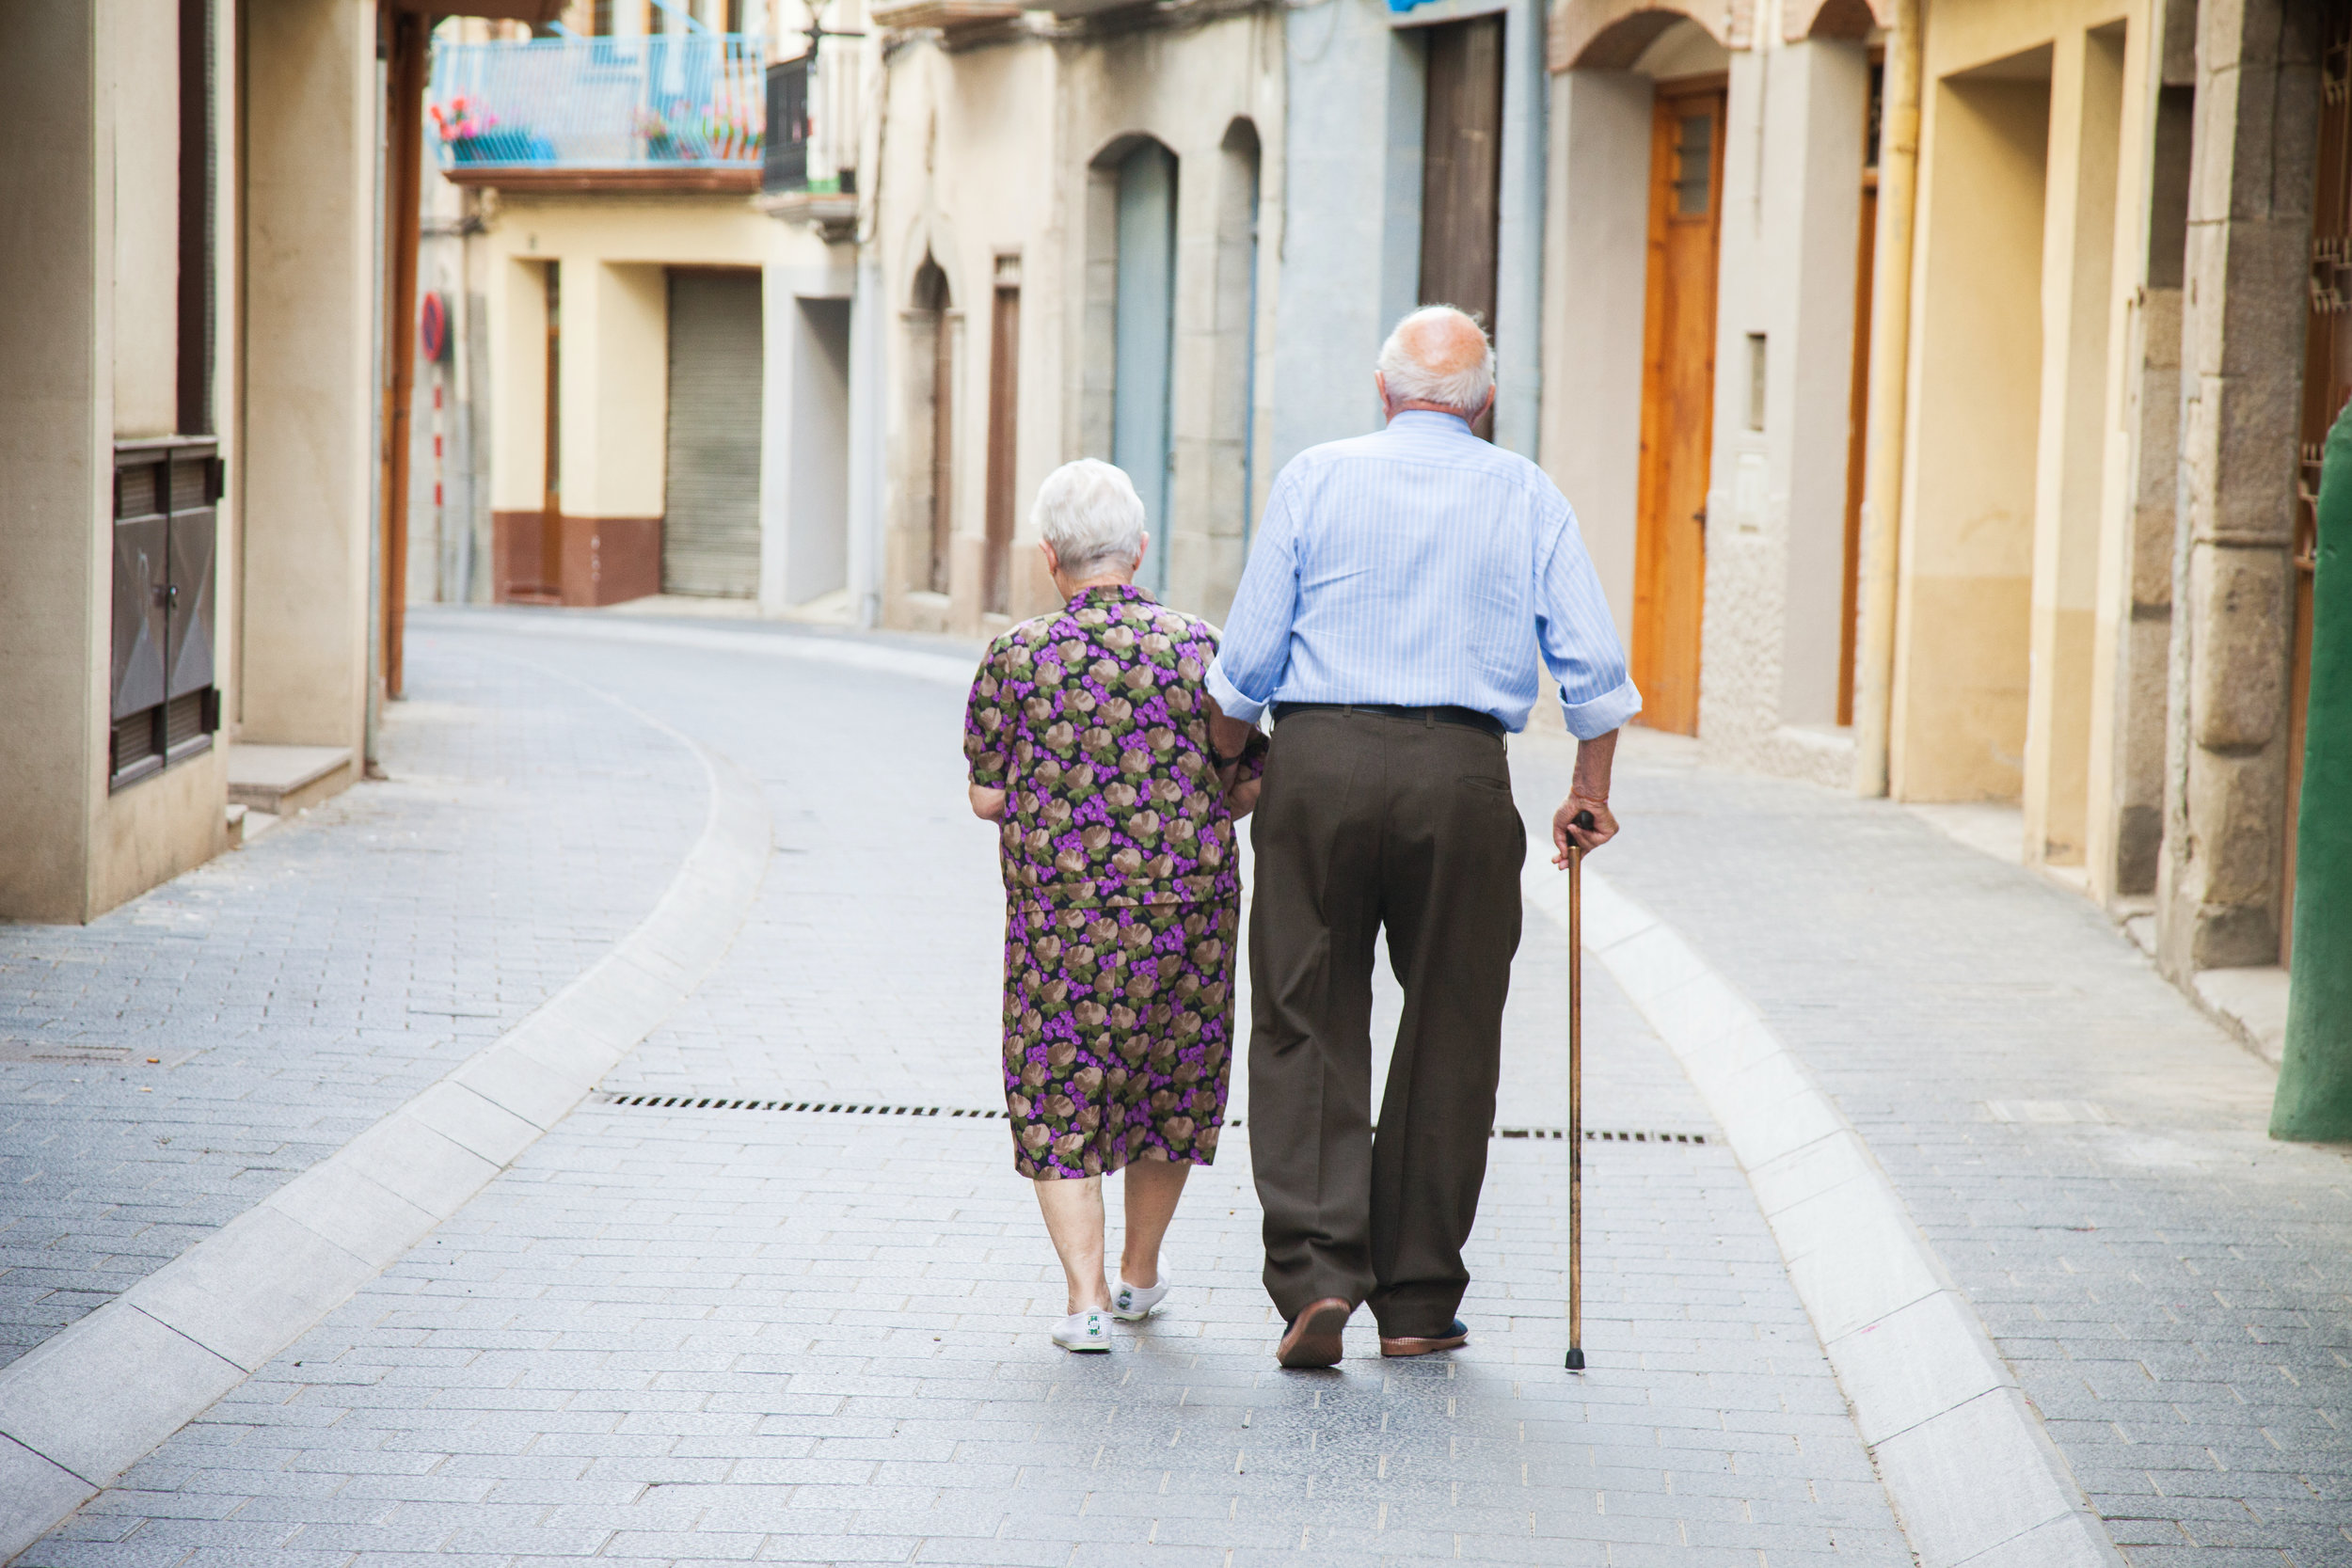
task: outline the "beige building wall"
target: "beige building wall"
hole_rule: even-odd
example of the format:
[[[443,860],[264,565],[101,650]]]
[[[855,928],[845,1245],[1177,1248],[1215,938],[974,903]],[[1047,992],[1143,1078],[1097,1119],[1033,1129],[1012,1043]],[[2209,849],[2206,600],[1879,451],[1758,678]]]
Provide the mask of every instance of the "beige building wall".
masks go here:
[[[114,328],[113,393],[115,435],[122,438],[177,434],[177,374],[180,63],[177,0],[102,0],[98,9],[107,44],[99,64],[112,73],[113,260]]]
[[[16,128],[0,189],[11,223],[0,240],[0,356],[43,371],[11,384],[0,450],[10,482],[0,497],[0,696],[19,716],[19,743],[0,752],[0,917],[83,922],[223,849],[228,756],[240,736],[359,744],[363,705],[373,214],[373,24],[370,8],[328,0],[214,5],[213,417],[230,481],[216,521],[213,657],[223,721],[213,748],[110,794],[115,442],[179,434],[179,8],[154,0],[104,0],[94,6],[30,8],[9,16],[0,61],[0,118]],[[248,332],[243,303],[257,294],[272,305]]]
[[[9,831],[0,832],[0,917],[79,921],[90,912],[87,874],[95,799],[103,797],[106,736],[105,668],[98,659],[108,627],[101,542],[111,479],[111,348],[108,303],[100,286],[112,270],[110,87],[96,69],[101,38],[93,12],[78,7],[37,7],[10,18],[0,57],[0,123],[14,152],[0,163],[0,362],[44,367],[42,375],[0,378],[0,467],[10,478],[0,489],[0,700],[14,716],[11,744],[0,747],[0,795]]]
[[[1708,554],[1698,734],[1709,761],[1842,785],[1851,775],[1851,739],[1836,728],[1856,283],[1868,105],[1867,46],[1859,39],[1764,40],[1732,56],[1716,325],[1714,439],[1707,513]]]
[[[488,319],[492,508],[499,512],[540,512],[546,485],[546,268],[559,269],[561,311],[560,465],[564,513],[580,518],[657,518],[664,513],[668,360],[667,275],[670,267],[764,267],[774,226],[739,196],[515,195],[500,192],[483,201],[486,230],[476,240]]]
[[[2021,3],[1935,9],[1927,35],[1896,673],[1890,738],[1891,792],[1908,800],[2016,801],[2025,808],[2025,856],[2033,863],[2081,864],[2093,839],[2091,764],[2104,711],[2097,641],[2102,571],[2126,516],[2122,433],[2133,404],[2130,322],[2141,252],[2126,239],[2145,203],[2145,9],[2104,0],[2074,4]]]
[[[2048,109],[2047,84],[2033,79],[1946,77],[1930,66],[1925,103],[1915,247],[1914,341],[1889,768],[1891,793],[1903,800],[2015,800],[2022,785],[2036,448],[2041,374],[2040,280]]]
[[[1115,356],[1109,304],[1116,289],[1115,160],[1146,136],[1165,144],[1178,160],[1170,440],[1173,459],[1167,532],[1170,602],[1216,619],[1228,609],[1243,556],[1244,469],[1254,419],[1263,450],[1278,228],[1263,221],[1280,209],[1280,17],[1253,11],[1195,27],[1123,29],[1051,43],[1030,36],[962,48],[913,40],[895,55],[883,80],[890,124],[920,129],[885,139],[876,226],[882,251],[889,397],[885,429],[883,616],[888,625],[974,633],[1037,612],[1054,602],[1027,517],[1039,483],[1055,466],[1080,455],[1109,456]],[[1000,260],[1018,267],[1022,305],[1009,616],[983,611],[991,317]],[[947,594],[929,589],[930,316],[915,312],[914,277],[929,255],[946,275],[951,301],[953,544]],[[1258,196],[1256,356],[1252,357],[1247,219],[1253,154]],[[1271,477],[1263,460],[1251,477],[1260,493]]]
[[[2130,132],[2124,121],[2125,25],[2118,23],[2085,30],[2063,29],[2053,47],[2050,157],[2042,264],[2043,358],[2037,472],[2024,808],[2026,851],[2029,859],[2063,865],[2083,864],[2088,849],[2099,562],[2104,541],[2115,520],[2108,500],[2121,499],[2122,474],[2110,469],[2124,406],[2115,374],[2130,290],[2118,282],[2137,268],[2119,265],[2118,219],[2122,151]]]
[[[262,743],[349,747],[353,778],[362,766],[369,654],[370,519],[373,482],[373,304],[376,263],[374,24],[372,7],[341,0],[264,0],[250,7],[243,28],[246,155],[238,213],[244,234],[243,298],[267,307],[250,310],[245,337],[241,437],[232,466],[244,469],[242,738]]]

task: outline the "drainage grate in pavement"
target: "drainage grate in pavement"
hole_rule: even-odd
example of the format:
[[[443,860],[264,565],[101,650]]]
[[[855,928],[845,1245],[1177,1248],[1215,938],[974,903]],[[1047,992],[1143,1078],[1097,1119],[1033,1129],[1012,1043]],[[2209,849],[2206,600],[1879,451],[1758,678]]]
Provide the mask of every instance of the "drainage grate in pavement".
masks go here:
[[[130,1048],[43,1042],[15,1039],[0,1039],[0,1062],[22,1063],[106,1064],[128,1062],[131,1058]]]
[[[693,1110],[709,1109],[890,1116],[973,1117],[981,1118],[1005,1117],[1005,1111],[900,1105],[887,1105],[683,1095],[641,1094],[599,1097],[602,1103],[632,1108]]]
[[[1664,1144],[1705,1144],[1708,1140],[1705,1133],[1686,1132],[1624,1130],[1599,1130],[1587,1128],[1583,1132],[1583,1141],[1603,1141]],[[1565,1139],[1568,1134],[1564,1128],[1510,1128],[1499,1127],[1493,1130],[1493,1136],[1502,1138]]]
[[[942,1117],[963,1118],[1003,1118],[1007,1113],[1000,1109],[898,1105],[698,1095],[689,1094],[599,1095],[596,1102],[616,1107],[673,1110],[732,1110],[871,1116]],[[1666,1144],[1705,1144],[1708,1139],[1705,1133],[1683,1132],[1585,1129],[1583,1140]],[[1507,1139],[1565,1139],[1568,1133],[1561,1128],[1497,1127],[1492,1136]],[[1239,1117],[1226,1122],[1230,1128],[1245,1125]]]

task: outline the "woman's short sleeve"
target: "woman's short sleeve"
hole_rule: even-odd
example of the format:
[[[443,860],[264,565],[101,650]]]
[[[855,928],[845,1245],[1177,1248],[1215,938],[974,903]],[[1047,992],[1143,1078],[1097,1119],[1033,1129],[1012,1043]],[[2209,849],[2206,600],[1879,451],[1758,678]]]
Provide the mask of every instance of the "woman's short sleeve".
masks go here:
[[[990,648],[977,672],[967,701],[963,743],[971,783],[984,787],[1007,788],[1009,781],[1013,724],[1007,693],[1005,641],[1001,639]]]

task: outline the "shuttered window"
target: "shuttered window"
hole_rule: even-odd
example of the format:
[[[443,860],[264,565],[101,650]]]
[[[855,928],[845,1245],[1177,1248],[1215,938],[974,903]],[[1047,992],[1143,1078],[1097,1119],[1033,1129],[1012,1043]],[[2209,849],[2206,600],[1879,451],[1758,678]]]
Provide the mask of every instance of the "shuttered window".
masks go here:
[[[662,554],[663,592],[704,596],[755,597],[758,584],[762,343],[761,278],[756,272],[679,270],[670,274],[667,474]]]
[[[215,439],[180,437],[118,443],[116,453],[112,626],[110,789],[119,789],[209,749],[220,718],[214,666],[216,514],[223,475]]]

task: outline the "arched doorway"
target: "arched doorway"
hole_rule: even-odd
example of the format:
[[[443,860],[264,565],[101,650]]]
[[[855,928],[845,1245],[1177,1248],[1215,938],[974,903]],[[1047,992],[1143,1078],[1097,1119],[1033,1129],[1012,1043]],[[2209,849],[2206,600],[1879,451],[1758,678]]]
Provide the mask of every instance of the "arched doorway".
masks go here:
[[[1152,546],[1137,581],[1165,596],[1168,582],[1175,250],[1178,163],[1162,143],[1146,139],[1134,146],[1117,162],[1115,350],[1116,355],[1110,460],[1129,474],[1144,504]]]
[[[954,335],[950,319],[952,297],[945,273],[928,253],[914,277],[907,323],[909,380],[914,408],[909,423],[911,499],[909,524],[917,536],[914,581],[930,592],[945,595],[951,592],[953,527]]]

